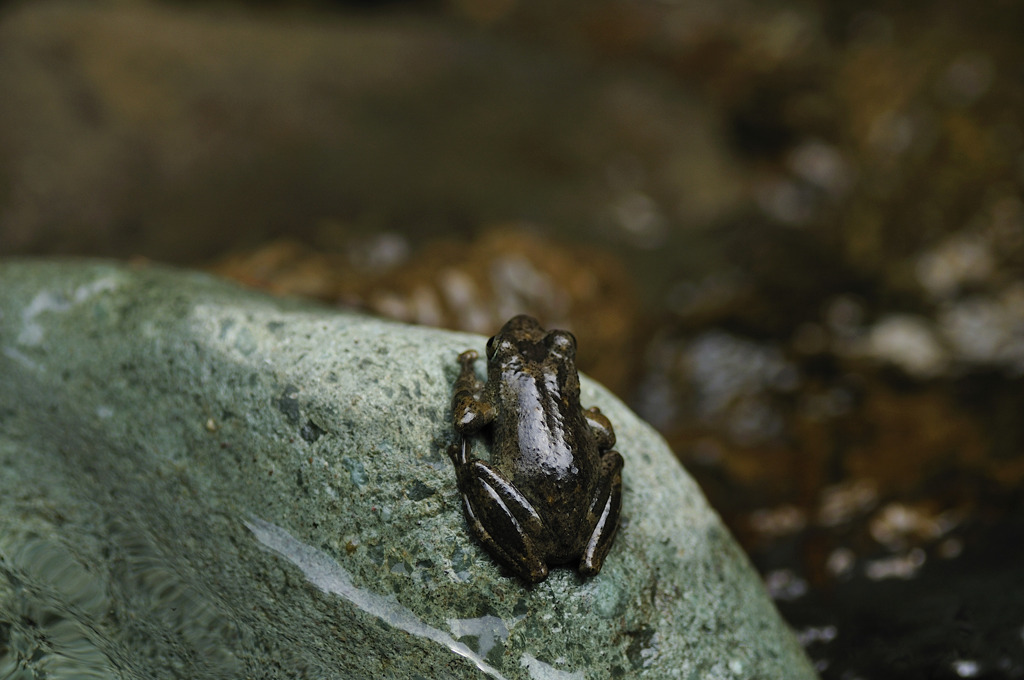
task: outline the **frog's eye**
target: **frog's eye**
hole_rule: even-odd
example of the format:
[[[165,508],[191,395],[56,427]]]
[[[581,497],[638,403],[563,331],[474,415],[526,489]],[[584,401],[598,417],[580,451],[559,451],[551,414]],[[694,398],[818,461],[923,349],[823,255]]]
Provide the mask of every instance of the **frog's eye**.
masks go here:
[[[492,358],[494,353],[494,343],[495,337],[493,336],[488,339],[486,346],[486,355],[488,359]]]
[[[547,337],[547,341],[552,351],[567,356],[573,356],[576,349],[576,340],[572,333],[560,330],[549,333]]]

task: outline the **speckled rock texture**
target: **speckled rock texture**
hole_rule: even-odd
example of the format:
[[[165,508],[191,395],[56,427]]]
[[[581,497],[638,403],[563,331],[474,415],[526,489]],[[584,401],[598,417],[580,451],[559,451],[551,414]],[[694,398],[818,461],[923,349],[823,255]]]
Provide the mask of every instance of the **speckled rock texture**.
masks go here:
[[[588,581],[563,568],[532,589],[503,573],[468,535],[446,450],[451,440],[449,402],[458,351],[484,347],[481,337],[397,324],[254,294],[203,275],[154,267],[71,261],[7,261],[0,265],[0,676],[66,678],[617,678],[814,678],[814,673],[739,549],[661,439],[604,389],[584,379],[583,404],[600,406],[614,423],[625,464],[621,531],[601,573]]]

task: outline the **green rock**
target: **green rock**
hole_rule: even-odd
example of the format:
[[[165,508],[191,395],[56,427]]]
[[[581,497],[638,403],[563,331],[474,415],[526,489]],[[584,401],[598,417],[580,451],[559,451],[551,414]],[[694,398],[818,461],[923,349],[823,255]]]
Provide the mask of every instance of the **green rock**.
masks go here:
[[[97,678],[591,678],[814,678],[814,673],[739,548],[659,436],[601,387],[584,380],[584,405],[599,405],[614,423],[625,462],[621,531],[601,573],[588,581],[563,568],[532,589],[504,574],[467,533],[446,448],[451,439],[448,407],[458,351],[484,348],[481,337],[393,323],[249,292],[204,275],[155,267],[61,261],[10,261],[0,264],[0,677]]]

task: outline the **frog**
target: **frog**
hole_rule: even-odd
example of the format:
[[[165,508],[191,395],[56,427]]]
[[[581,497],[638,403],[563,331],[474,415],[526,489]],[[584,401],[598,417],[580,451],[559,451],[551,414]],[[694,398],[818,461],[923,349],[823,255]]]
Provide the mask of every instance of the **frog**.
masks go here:
[[[452,420],[457,439],[449,450],[464,514],[470,532],[498,563],[530,585],[546,580],[551,566],[574,565],[583,578],[598,575],[615,538],[621,509],[623,456],[613,449],[616,439],[611,421],[596,407],[581,407],[579,375],[576,366],[576,338],[566,330],[545,331],[534,317],[523,315],[513,317],[486,343],[487,381],[478,380],[475,369],[478,353],[467,349],[457,357],[461,367],[452,392]],[[489,462],[472,455],[472,440],[476,435],[489,436],[492,445]]]

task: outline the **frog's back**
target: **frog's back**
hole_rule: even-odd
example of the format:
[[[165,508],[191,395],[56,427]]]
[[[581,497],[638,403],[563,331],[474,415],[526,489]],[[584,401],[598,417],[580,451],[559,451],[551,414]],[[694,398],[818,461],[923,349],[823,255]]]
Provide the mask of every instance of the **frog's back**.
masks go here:
[[[518,372],[502,381],[501,403],[510,408],[500,409],[494,432],[492,464],[506,475],[523,495],[528,498],[553,535],[574,542],[579,524],[586,513],[596,479],[597,449],[577,398],[562,394],[551,381],[543,381],[526,372]]]

